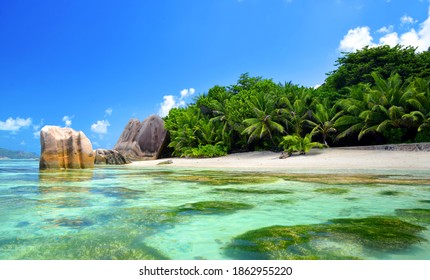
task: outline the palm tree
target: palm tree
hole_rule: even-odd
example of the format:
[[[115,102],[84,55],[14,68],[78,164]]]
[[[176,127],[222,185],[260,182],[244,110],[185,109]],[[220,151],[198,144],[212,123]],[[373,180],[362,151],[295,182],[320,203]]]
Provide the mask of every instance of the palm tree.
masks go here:
[[[408,110],[408,100],[413,100],[413,93],[407,82],[403,83],[399,74],[392,75],[386,80],[383,79],[375,72],[371,74],[375,81],[375,88],[371,92],[377,102],[369,110],[362,112],[362,117],[364,118],[365,124],[359,135],[359,139],[364,135],[370,132],[377,132],[383,134],[390,129],[397,129],[397,131],[402,131],[398,129],[407,129],[412,125],[407,122],[407,118],[404,117]]]
[[[274,99],[269,95],[261,93],[251,97],[249,104],[253,109],[255,117],[246,119],[242,122],[246,127],[242,132],[242,134],[246,134],[249,136],[248,143],[252,142],[256,139],[264,139],[267,135],[275,147],[276,145],[273,139],[273,134],[276,132],[280,133],[284,133],[285,129],[275,118],[279,115],[276,107]]]
[[[288,134],[293,134],[295,133],[301,135],[305,124],[306,120],[310,118],[311,114],[312,101],[312,97],[308,89],[302,88],[293,88],[293,91],[289,92],[286,97],[281,98],[280,103],[283,106],[279,113],[286,116],[286,126]]]
[[[178,108],[172,109],[169,113],[169,118],[174,118],[174,120],[166,120],[166,128],[169,130],[171,141],[168,146],[174,149],[173,154],[176,155],[182,156],[185,150],[189,148],[198,146],[198,139],[196,135],[196,131],[198,128],[198,124],[201,117],[200,110],[194,106],[191,106],[185,109]]]
[[[430,79],[426,80],[421,78],[415,78],[411,83],[408,88],[414,93],[412,98],[408,99],[407,102],[412,108],[411,112],[403,115],[403,119],[412,123],[417,126],[417,131],[420,132],[430,128]]]
[[[293,152],[298,152],[301,154],[299,155],[304,155],[310,151],[313,147],[323,148],[327,146],[317,142],[312,142],[312,137],[315,133],[315,129],[310,133],[306,134],[304,138],[302,136],[298,134],[288,135],[283,137],[283,141],[280,144],[288,154],[290,157]]]
[[[375,85],[372,89],[367,85],[361,85],[351,88],[350,98],[338,101],[338,105],[342,107],[345,114],[339,118],[335,123],[335,127],[342,128],[348,127],[338,135],[338,139],[344,137],[352,133],[358,133],[359,140],[365,135],[371,133],[378,133],[385,134],[392,129],[397,129],[398,132],[411,128],[413,124],[410,119],[417,118],[416,113],[408,115],[411,104],[415,104],[415,97],[412,89],[406,81],[404,84],[398,74],[391,75],[387,80],[382,79],[377,73],[371,73],[375,81]]]
[[[335,122],[343,113],[343,111],[337,112],[335,106],[330,107],[327,99],[320,103],[316,104],[315,110],[312,114],[313,120],[307,120],[307,123],[312,126],[315,130],[316,134],[321,134],[324,145],[328,145],[326,140],[329,135],[330,134],[338,132],[334,126]]]

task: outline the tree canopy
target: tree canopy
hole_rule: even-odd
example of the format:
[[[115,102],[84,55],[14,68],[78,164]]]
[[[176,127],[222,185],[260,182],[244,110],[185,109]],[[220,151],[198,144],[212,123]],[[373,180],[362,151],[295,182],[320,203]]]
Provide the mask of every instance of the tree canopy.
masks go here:
[[[236,84],[225,86],[215,85],[208,92],[197,97],[194,103],[182,108],[172,109],[165,119],[166,127],[169,131],[171,140],[169,144],[175,156],[195,157],[218,156],[237,151],[263,150],[295,150],[293,146],[305,139],[308,146],[319,146],[314,141],[331,146],[337,146],[430,141],[430,52],[417,53],[414,48],[381,46],[373,48],[367,47],[357,52],[344,54],[337,61],[337,69],[329,73],[324,85],[317,89],[304,87],[290,83],[276,83],[271,79],[260,77],[252,77],[247,73],[241,75]]]

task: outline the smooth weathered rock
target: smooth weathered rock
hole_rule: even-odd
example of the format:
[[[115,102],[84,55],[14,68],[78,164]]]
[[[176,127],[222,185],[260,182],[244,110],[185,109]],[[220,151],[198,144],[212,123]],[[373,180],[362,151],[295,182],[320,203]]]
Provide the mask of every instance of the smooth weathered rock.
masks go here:
[[[40,133],[41,153],[39,165],[39,169],[73,169],[90,168],[94,167],[94,155],[91,142],[89,140],[82,131],[76,131],[70,128],[61,128],[57,126],[44,126]]]
[[[128,159],[133,160],[147,160],[160,158],[159,157],[164,147],[167,137],[167,131],[164,127],[164,122],[158,115],[152,115],[140,123],[138,119],[131,119],[126,126],[114,148],[116,150],[122,154]]]
[[[94,153],[95,153],[95,164],[102,164],[117,165],[121,165],[131,163],[130,161],[125,158],[122,154],[115,150],[100,149],[96,149]]]

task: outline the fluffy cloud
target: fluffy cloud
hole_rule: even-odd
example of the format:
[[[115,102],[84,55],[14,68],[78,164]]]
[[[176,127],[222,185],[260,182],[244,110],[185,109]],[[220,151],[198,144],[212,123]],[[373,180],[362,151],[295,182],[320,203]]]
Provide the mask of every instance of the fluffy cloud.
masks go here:
[[[40,130],[44,123],[44,119],[41,119],[40,123],[38,124],[34,124],[33,127],[33,132],[34,130],[33,135],[35,139],[41,138],[40,137]]]
[[[195,93],[195,89],[193,88],[189,88],[191,89],[184,89],[180,91],[181,99],[183,99],[194,94]]]
[[[373,38],[370,34],[370,28],[366,26],[362,27],[358,27],[354,29],[349,30],[347,34],[347,35],[344,36],[343,40],[341,40],[339,49],[342,51],[352,52],[362,48],[366,46],[368,46],[372,45]]]
[[[66,117],[65,115],[62,119],[63,122],[65,122],[65,126],[67,127],[71,127],[72,123],[72,118],[73,120],[74,116],[70,116],[72,117],[66,115]]]
[[[15,119],[14,119],[10,117],[5,121],[0,121],[0,130],[11,131],[17,131],[21,129],[21,128],[25,128],[30,126],[32,122],[32,120],[31,118],[23,119],[19,117],[18,117]]]
[[[92,131],[99,134],[105,134],[107,133],[107,129],[110,124],[107,120],[98,120],[97,122],[91,125],[91,131]]]
[[[374,42],[373,38],[370,34],[370,28],[366,26],[349,30],[340,43],[339,50],[342,51],[352,52],[367,46],[371,46],[369,47],[384,45],[394,46],[398,44],[405,46],[409,46],[416,47],[418,52],[426,51],[430,46],[430,8],[429,11],[429,15],[427,19],[419,25],[418,29],[411,28],[407,31],[400,35],[396,32],[394,32],[392,26],[387,27],[383,27],[376,32],[385,34],[380,38],[378,43]],[[403,16],[400,20],[402,25],[410,25],[418,22],[409,16]]]
[[[394,27],[395,26],[391,25],[387,27],[385,26],[383,27],[376,31],[379,33],[391,33],[393,31]]]
[[[105,114],[108,116],[110,116],[111,115],[113,111],[112,108],[109,108],[105,110]]]
[[[380,45],[388,45],[392,47],[396,46],[399,42],[399,38],[397,33],[395,32],[391,33],[389,33],[384,36],[380,38]]]
[[[158,114],[162,117],[168,116],[167,115],[172,108],[176,108],[177,107],[175,99],[173,95],[168,95],[163,97],[164,101],[165,102],[161,103],[160,108]]]
[[[164,101],[160,104],[160,108],[158,114],[159,116],[164,117],[168,115],[169,111],[173,108],[176,108],[187,105],[185,99],[195,94],[195,92],[196,92],[194,88],[190,88],[188,89],[184,89],[180,91],[180,96],[166,95],[163,97]]]
[[[401,20],[400,18],[402,24],[405,25],[409,24],[413,24],[417,22],[417,20],[414,20],[412,17],[405,15],[402,18],[401,16]]]

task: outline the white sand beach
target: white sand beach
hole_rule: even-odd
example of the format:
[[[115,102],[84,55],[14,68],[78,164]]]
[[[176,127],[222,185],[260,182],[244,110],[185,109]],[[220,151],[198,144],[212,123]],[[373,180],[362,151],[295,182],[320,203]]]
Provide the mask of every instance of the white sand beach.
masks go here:
[[[165,166],[195,168],[212,168],[242,170],[271,170],[278,171],[313,170],[384,170],[430,170],[430,152],[418,151],[397,151],[375,150],[354,150],[339,148],[330,148],[321,150],[315,149],[305,155],[294,155],[285,159],[279,159],[281,153],[267,152],[269,151],[231,154],[224,157],[203,159],[177,158],[167,158],[149,161],[140,161],[134,162],[130,165],[145,167],[158,165],[171,159],[172,163]]]

